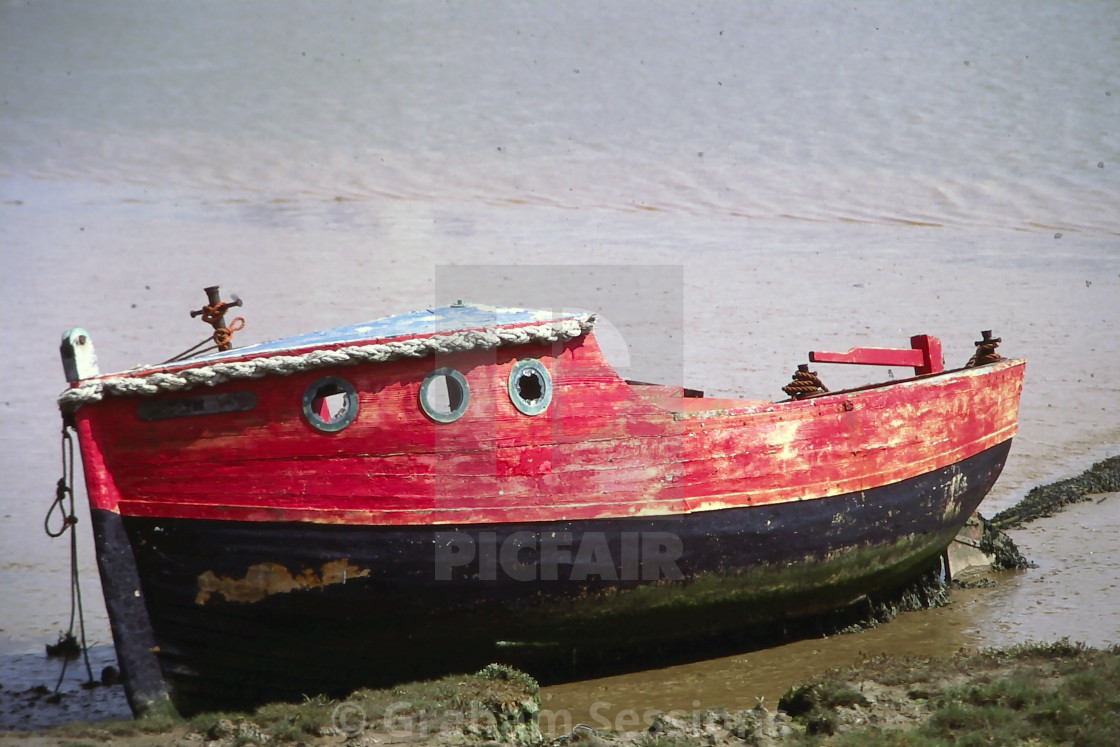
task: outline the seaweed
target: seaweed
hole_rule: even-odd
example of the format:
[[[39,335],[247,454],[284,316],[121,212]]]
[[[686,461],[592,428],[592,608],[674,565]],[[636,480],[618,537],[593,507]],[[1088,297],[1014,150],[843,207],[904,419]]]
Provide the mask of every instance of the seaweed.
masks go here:
[[[996,528],[1003,530],[1017,527],[1028,522],[1053,515],[1069,504],[1088,501],[1090,495],[1120,491],[1120,456],[1114,456],[1098,462],[1079,476],[1032,488],[1023,500],[1014,506],[995,515],[989,522]]]

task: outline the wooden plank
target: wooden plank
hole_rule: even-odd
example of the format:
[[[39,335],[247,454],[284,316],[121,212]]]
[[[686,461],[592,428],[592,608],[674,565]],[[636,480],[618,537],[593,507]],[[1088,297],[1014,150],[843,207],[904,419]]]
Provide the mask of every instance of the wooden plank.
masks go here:
[[[913,367],[917,375],[939,373],[944,370],[941,344],[938,338],[927,335],[911,336],[911,349],[873,348],[853,348],[843,353],[813,351],[809,353],[810,362],[855,364],[885,366]]]
[[[810,362],[825,363],[839,363],[884,366],[909,367],[921,367],[924,362],[921,351],[908,349],[870,348],[853,348],[843,353],[813,351],[809,353]]]

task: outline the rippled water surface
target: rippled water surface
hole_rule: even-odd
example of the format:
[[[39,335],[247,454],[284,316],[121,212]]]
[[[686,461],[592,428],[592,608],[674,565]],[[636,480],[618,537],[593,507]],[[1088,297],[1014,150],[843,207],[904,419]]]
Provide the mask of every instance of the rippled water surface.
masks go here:
[[[677,267],[683,307],[649,354],[625,349],[640,323],[619,319],[617,359],[634,378],[683,375],[686,385],[749,397],[776,397],[808,349],[904,345],[912,333],[941,335],[950,366],[966,361],[979,329],[996,329],[1004,354],[1029,358],[1019,437],[985,512],[1011,505],[1035,484],[1077,473],[1096,458],[1120,451],[1120,136],[1120,5],[1113,2],[883,3],[563,3],[89,2],[0,3],[0,286],[4,303],[0,319],[0,640],[5,688],[32,675],[15,655],[36,652],[68,622],[67,549],[40,529],[59,472],[57,396],[64,382],[56,351],[60,332],[78,324],[91,331],[105,372],[164,359],[201,339],[204,330],[187,316],[211,283],[242,295],[249,324],[237,341],[257,341],[448,302],[467,284],[474,301],[529,305],[569,293],[581,309],[648,304],[653,291],[630,266]],[[703,705],[746,698],[752,681],[785,682],[862,650],[936,650],[1067,634],[1099,644],[1118,642],[1120,615],[1114,588],[1118,501],[1108,499],[1020,532],[1022,545],[1039,556],[1065,559],[966,594],[950,609],[912,615],[875,631],[607,683],[614,700]],[[79,545],[91,638],[110,642],[87,528]],[[575,708],[600,682],[549,693]],[[829,384],[882,374],[827,370]]]

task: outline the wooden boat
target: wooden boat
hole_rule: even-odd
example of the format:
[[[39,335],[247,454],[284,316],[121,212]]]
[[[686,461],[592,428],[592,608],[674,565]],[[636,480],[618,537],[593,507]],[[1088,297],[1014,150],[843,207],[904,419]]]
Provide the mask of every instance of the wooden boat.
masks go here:
[[[171,699],[181,711],[237,706],[473,668],[496,660],[530,665],[535,654],[583,652],[700,637],[837,609],[911,580],[937,559],[998,478],[1015,432],[1025,361],[998,359],[944,372],[937,338],[916,336],[909,349],[811,353],[811,360],[913,366],[915,376],[860,388],[763,402],[708,398],[693,390],[623,381],[605,360],[593,334],[594,317],[458,304],[102,376],[88,334],[79,329],[66,333],[62,352],[70,385],[58,402],[79,440],[105,597],[129,701],[138,712]],[[212,289],[208,318],[221,332],[225,307]]]

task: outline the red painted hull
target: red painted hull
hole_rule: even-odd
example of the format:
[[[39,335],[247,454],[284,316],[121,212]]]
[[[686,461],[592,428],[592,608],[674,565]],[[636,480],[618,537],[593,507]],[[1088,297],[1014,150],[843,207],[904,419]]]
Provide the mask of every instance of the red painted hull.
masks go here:
[[[723,629],[747,618],[758,624],[850,604],[865,594],[907,581],[942,550],[998,477],[1015,431],[1025,362],[1012,360],[782,403],[686,397],[677,389],[624,383],[606,363],[592,334],[582,334],[563,343],[518,345],[371,364],[330,367],[147,397],[113,396],[74,410],[89,498],[95,513],[99,560],[118,647],[134,657],[130,693],[159,690],[161,676],[174,684],[186,708],[193,697],[231,698],[235,681],[247,681],[245,668],[226,671],[206,651],[251,649],[252,640],[269,642],[251,661],[308,639],[288,640],[297,628],[342,641],[354,623],[378,626],[384,645],[366,650],[368,665],[402,652],[434,651],[439,635],[416,648],[386,631],[452,631],[461,626],[476,650],[489,652],[481,642],[520,628],[533,629],[534,644],[564,639],[541,621],[564,619],[614,646],[618,635],[643,637],[633,621],[651,619],[650,637],[661,640],[660,618],[683,637]],[[547,535],[592,539],[620,565],[607,570],[594,547],[584,559],[595,572],[561,579],[538,562],[533,577],[487,581],[484,544],[528,536],[543,555]],[[355,391],[356,418],[331,433],[313,427],[303,399],[310,386],[327,375],[344,381]],[[469,407],[455,422],[436,422],[418,406],[423,380],[443,365],[455,367],[469,384]],[[511,370],[525,360],[540,361],[550,376],[553,400],[541,414],[527,415],[512,402]],[[680,573],[644,575],[646,558],[633,557],[627,578],[627,537],[655,531],[681,544],[667,565]],[[334,676],[328,671],[282,680],[280,659],[260,681],[262,698],[314,689]],[[465,563],[440,551],[469,533],[472,555]],[[412,601],[393,615],[376,602],[389,597]],[[533,625],[509,627],[502,615],[532,614]],[[158,667],[141,676],[149,649],[161,650]],[[525,556],[515,547],[505,572],[518,574]],[[323,600],[331,600],[331,620],[313,620]],[[126,618],[143,631],[117,635]],[[310,542],[311,550],[293,550],[288,542]],[[453,560],[441,577],[438,558]],[[456,658],[435,656],[443,667]]]
[[[249,412],[142,422],[134,398],[111,399],[76,412],[91,506],[128,516],[385,525],[415,525],[547,521],[672,514],[826,497],[888,484],[952,465],[1014,436],[1024,363],[1014,361],[794,402],[756,403],[698,398],[648,398],[616,377],[590,336],[569,342],[553,359],[551,348],[520,348],[462,355],[456,361],[471,382],[471,410],[454,424],[436,424],[416,405],[421,379],[434,368],[430,359],[225,384],[213,393],[254,390],[259,404]],[[358,390],[362,416],[342,433],[317,433],[302,418],[300,402],[307,384],[326,373],[348,377]],[[557,394],[551,410],[535,418],[522,417],[509,402],[505,384],[513,362],[529,357],[550,360]]]

